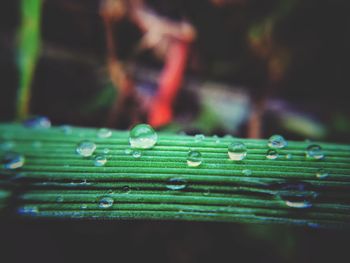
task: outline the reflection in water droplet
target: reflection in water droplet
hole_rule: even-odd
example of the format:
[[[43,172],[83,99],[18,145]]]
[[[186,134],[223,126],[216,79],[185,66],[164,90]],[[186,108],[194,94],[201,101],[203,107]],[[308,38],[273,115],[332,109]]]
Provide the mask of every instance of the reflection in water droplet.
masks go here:
[[[100,199],[99,203],[99,207],[102,208],[109,208],[113,205],[114,201],[113,198],[109,197],[104,197]]]
[[[243,175],[249,176],[252,175],[252,171],[249,169],[245,169],[243,170],[242,171]]]
[[[106,128],[102,128],[98,130],[97,133],[97,137],[102,138],[108,138],[112,135],[112,131]]]
[[[228,155],[230,160],[239,161],[243,160],[246,157],[247,153],[247,148],[245,144],[241,142],[232,142],[228,147]]]
[[[281,186],[279,190],[278,192],[277,190],[277,196],[284,201],[287,206],[293,208],[299,208],[299,209],[312,207],[312,203],[317,196],[318,196],[316,192],[310,190],[310,185],[306,183],[300,182],[294,182],[292,183],[287,183]]]
[[[94,159],[94,165],[99,167],[103,166],[107,163],[107,159],[105,155],[101,154],[100,155],[96,155]]]
[[[48,117],[42,116],[37,116],[35,117],[29,118],[23,122],[23,124],[25,127],[32,128],[44,128],[42,129],[50,128],[51,126],[51,122]]]
[[[205,139],[205,135],[201,134],[197,134],[193,137],[195,138],[195,142],[200,142],[204,140]]]
[[[306,157],[310,159],[312,159],[319,160],[324,158],[324,153],[321,147],[321,146],[314,144],[310,145],[309,145],[306,150]]]
[[[129,137],[129,141],[132,148],[143,149],[149,149],[153,147],[157,142],[158,138],[157,134],[151,126],[146,124],[137,124],[130,132]]]
[[[266,158],[272,160],[277,159],[278,157],[278,152],[275,150],[270,149],[270,150],[267,151]]]
[[[166,189],[167,188],[171,190],[180,190],[185,189],[187,185],[186,181],[182,178],[170,178],[167,183],[166,185]]]
[[[142,152],[140,151],[135,150],[135,151],[132,152],[132,156],[135,158],[140,158],[142,156]]]
[[[270,137],[268,141],[268,147],[272,148],[276,148],[279,149],[283,148],[287,146],[287,141],[280,135],[274,135]]]
[[[80,155],[84,157],[88,157],[92,155],[96,149],[96,144],[90,141],[84,140],[79,143],[76,148],[76,152]]]
[[[202,156],[200,152],[199,151],[191,150],[188,152],[187,161],[187,165],[191,167],[198,167],[202,162]]]
[[[326,170],[322,169],[319,169],[316,173],[316,177],[320,179],[323,179],[328,177],[329,175],[329,174]]]
[[[23,155],[13,152],[7,152],[3,158],[3,167],[6,169],[12,170],[20,168],[24,165],[25,161],[25,157]]]

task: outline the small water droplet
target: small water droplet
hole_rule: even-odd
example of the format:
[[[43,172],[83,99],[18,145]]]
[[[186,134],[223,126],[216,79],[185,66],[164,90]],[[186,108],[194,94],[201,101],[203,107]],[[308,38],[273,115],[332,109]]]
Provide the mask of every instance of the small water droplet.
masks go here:
[[[320,179],[323,179],[328,177],[329,175],[329,174],[326,170],[322,169],[319,169],[316,173],[316,177]]]
[[[12,170],[20,168],[24,165],[25,161],[25,157],[23,155],[13,152],[7,152],[3,158],[3,167],[6,169]]]
[[[266,158],[270,160],[274,160],[278,158],[278,152],[275,150],[270,149],[270,150],[267,151]]]
[[[306,183],[300,182],[294,182],[292,183],[287,183],[281,186],[279,191],[277,192],[277,196],[284,201],[287,206],[293,208],[299,208],[299,209],[312,207],[312,203],[315,198],[317,197],[317,193],[313,191],[310,190],[310,185]]]
[[[110,129],[106,128],[102,128],[98,130],[97,133],[97,137],[102,138],[107,138],[111,137],[112,133],[112,131]]]
[[[129,155],[133,153],[131,152],[133,152],[131,148],[126,148],[124,152],[125,152],[125,154]]]
[[[88,205],[87,207],[87,204],[83,204],[81,205],[81,209],[83,209],[83,210],[87,209]]]
[[[30,205],[28,205],[26,206],[21,207],[18,209],[18,213],[20,214],[35,215],[39,212],[39,211],[38,207]]]
[[[82,141],[77,145],[76,152],[80,155],[84,157],[88,157],[92,155],[96,149],[96,144],[90,141],[85,140],[83,141]]]
[[[243,170],[242,171],[243,175],[249,176],[252,175],[252,171],[249,169],[245,169]]]
[[[292,154],[287,154],[286,153],[285,158],[289,160],[292,159]]]
[[[129,186],[126,185],[122,187],[122,191],[125,193],[129,193],[131,190]]]
[[[306,150],[306,157],[310,159],[319,160],[324,158],[324,153],[321,147],[322,146],[320,146],[316,144],[311,144],[313,145],[309,145]]]
[[[202,156],[200,152],[195,150],[191,150],[188,152],[187,161],[187,165],[191,167],[198,167],[202,162]]]
[[[60,129],[64,134],[68,135],[72,134],[72,127],[68,125],[62,125],[61,124]]]
[[[107,163],[107,159],[105,155],[101,154],[97,155],[94,158],[94,165],[99,167],[103,166]]]
[[[205,135],[201,134],[197,134],[193,137],[195,138],[195,142],[200,142],[204,140],[205,139]]]
[[[110,152],[109,148],[104,148],[103,151],[104,154],[108,154]]]
[[[131,129],[129,137],[129,141],[132,148],[143,149],[149,149],[153,147],[157,142],[158,138],[157,134],[151,126],[146,124],[138,124],[132,129]]]
[[[241,142],[234,142],[229,145],[228,146],[228,155],[230,160],[236,161],[240,161],[244,159],[246,157],[247,153],[247,148],[245,144]]]
[[[215,141],[215,143],[220,143],[220,140],[218,136],[216,135],[214,135],[213,138]]]
[[[170,178],[167,183],[165,187],[171,190],[181,190],[186,188],[187,184],[186,180],[185,180],[182,178]]]
[[[65,199],[61,196],[58,196],[56,199],[56,200],[58,203],[62,203],[64,200]]]
[[[135,158],[140,158],[142,156],[142,152],[137,150],[136,150],[132,152],[132,156]]]
[[[113,198],[109,197],[104,197],[100,199],[99,203],[99,207],[102,208],[109,208],[113,205],[114,201]]]
[[[268,143],[268,147],[277,149],[281,149],[287,146],[287,141],[280,135],[273,135],[269,138]]]
[[[48,117],[42,116],[37,116],[35,117],[29,118],[23,122],[23,124],[25,127],[32,128],[44,128],[46,129],[51,127],[51,122]]]

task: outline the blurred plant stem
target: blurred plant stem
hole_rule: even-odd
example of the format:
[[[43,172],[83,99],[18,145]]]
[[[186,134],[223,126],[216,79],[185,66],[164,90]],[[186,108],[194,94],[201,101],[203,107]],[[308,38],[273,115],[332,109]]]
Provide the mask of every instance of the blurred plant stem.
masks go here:
[[[17,63],[19,75],[19,83],[16,106],[16,114],[18,119],[22,119],[29,115],[30,109],[31,87],[34,72],[40,48],[40,28],[41,14],[42,0],[21,0],[20,10],[21,22],[19,29],[18,38]]]

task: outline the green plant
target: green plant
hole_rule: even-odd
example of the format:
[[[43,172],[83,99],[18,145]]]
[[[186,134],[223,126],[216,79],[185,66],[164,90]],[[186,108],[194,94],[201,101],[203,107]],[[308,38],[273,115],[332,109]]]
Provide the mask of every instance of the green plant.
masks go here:
[[[7,191],[21,189],[14,191],[18,216],[27,216],[57,218],[112,219],[142,219],[273,223],[292,224],[314,226],[337,226],[348,225],[350,217],[350,146],[341,144],[288,141],[288,146],[278,145],[267,147],[268,140],[239,139],[228,136],[222,138],[158,133],[158,143],[151,149],[134,149],[129,147],[129,131],[114,131],[74,127],[28,128],[18,124],[0,124],[0,156],[4,161],[0,171],[2,188]],[[85,157],[77,154],[77,145],[84,140],[94,143],[97,148],[91,147],[84,155],[93,155]],[[10,152],[12,156],[21,155],[24,161],[12,169],[5,169],[11,160]],[[244,154],[233,160],[228,157],[228,145],[231,151],[237,150]],[[194,154],[189,166],[187,162],[190,149],[201,154]],[[230,143],[243,143],[241,148]]]

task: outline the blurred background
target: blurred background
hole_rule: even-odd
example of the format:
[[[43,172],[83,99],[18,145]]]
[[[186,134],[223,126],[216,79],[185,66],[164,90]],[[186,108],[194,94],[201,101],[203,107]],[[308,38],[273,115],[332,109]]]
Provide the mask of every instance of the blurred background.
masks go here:
[[[34,115],[48,116],[54,125],[66,124],[93,127],[104,127],[127,129],[139,122],[149,123],[158,130],[222,136],[228,134],[239,137],[264,138],[277,133],[293,140],[318,140],[345,143],[350,143],[350,120],[347,91],[350,86],[348,70],[350,39],[350,9],[347,0],[78,0],[4,0],[0,9],[0,122],[21,120]],[[40,259],[61,262],[71,257],[78,259],[83,250],[96,250],[96,260],[104,256],[126,259],[178,262],[197,262],[259,260],[278,262],[306,262],[339,259],[346,254],[346,245],[350,239],[347,231],[228,224],[180,223],[150,223],[146,222],[93,224],[55,223],[11,222],[3,220],[1,227],[6,239],[7,246],[26,251],[13,257],[17,260],[36,256],[36,246],[42,247]]]

